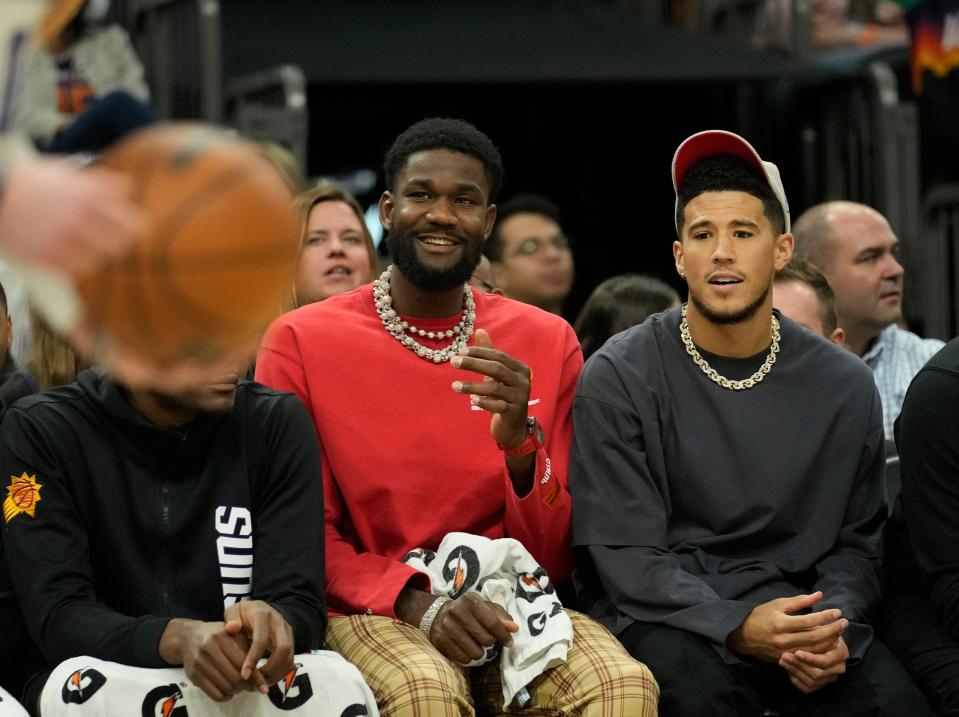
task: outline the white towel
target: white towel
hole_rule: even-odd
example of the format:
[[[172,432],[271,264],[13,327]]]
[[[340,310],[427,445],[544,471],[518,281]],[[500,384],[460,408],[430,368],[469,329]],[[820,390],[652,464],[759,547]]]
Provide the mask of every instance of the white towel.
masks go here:
[[[291,713],[322,717],[379,717],[375,698],[356,667],[335,652],[324,650],[294,656],[294,669],[270,689],[266,696],[256,692],[241,692],[224,702],[215,702],[189,681],[183,668],[138,668],[88,657],[75,657],[62,662],[54,669],[43,688],[40,700],[40,710],[44,717],[109,717],[142,715],[182,717],[284,717]]]
[[[486,600],[501,605],[521,628],[513,636],[512,647],[502,649],[500,665],[505,710],[518,697],[517,706],[523,707],[528,698],[525,688],[534,679],[548,669],[565,661],[573,639],[572,625],[546,572],[517,540],[507,538],[494,540],[465,533],[448,533],[436,552],[419,548],[408,553],[404,562],[429,576],[433,594],[456,598],[468,591],[475,591]],[[495,658],[495,652],[486,656],[468,666],[476,666]]]

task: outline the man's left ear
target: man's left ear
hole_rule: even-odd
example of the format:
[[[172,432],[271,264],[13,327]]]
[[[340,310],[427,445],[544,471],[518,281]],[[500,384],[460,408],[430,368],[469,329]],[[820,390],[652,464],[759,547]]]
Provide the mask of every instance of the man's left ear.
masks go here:
[[[787,232],[779,236],[776,240],[776,255],[774,263],[776,271],[780,270],[788,264],[792,256],[795,242],[793,234]]]
[[[392,213],[395,207],[392,195],[389,191],[384,191],[380,198],[378,205],[379,207],[379,217],[382,225],[388,232],[392,227]]]
[[[497,208],[495,204],[489,204],[484,217],[484,240],[489,238],[490,235],[494,226],[497,212]]]

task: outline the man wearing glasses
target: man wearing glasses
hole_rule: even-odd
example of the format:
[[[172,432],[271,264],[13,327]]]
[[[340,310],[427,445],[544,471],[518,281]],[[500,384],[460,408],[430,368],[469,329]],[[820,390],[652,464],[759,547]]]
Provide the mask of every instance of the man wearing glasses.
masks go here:
[[[569,241],[561,227],[558,207],[546,198],[538,195],[519,195],[500,205],[496,223],[484,250],[492,263],[493,285],[503,290],[508,297],[536,306],[555,314],[562,314],[563,303],[570,291],[574,275],[574,263]]]

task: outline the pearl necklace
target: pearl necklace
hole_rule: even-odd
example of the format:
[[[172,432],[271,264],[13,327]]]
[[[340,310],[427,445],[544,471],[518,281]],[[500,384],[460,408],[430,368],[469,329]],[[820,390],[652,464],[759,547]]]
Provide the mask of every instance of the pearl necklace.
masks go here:
[[[401,319],[393,308],[390,281],[393,267],[391,264],[373,283],[373,293],[375,309],[383,324],[390,335],[421,358],[437,364],[448,361],[464,347],[473,333],[475,317],[475,305],[470,287],[464,283],[463,316],[457,325],[446,331],[427,331],[418,328]],[[453,338],[451,344],[446,348],[435,350],[424,346],[406,334],[408,332],[432,339]]]
[[[763,364],[752,376],[740,381],[733,381],[720,374],[710,366],[697,350],[689,332],[687,317],[687,305],[683,304],[681,311],[680,335],[687,353],[691,356],[695,364],[714,382],[725,388],[738,391],[751,388],[760,383],[769,372],[776,361],[777,355],[780,349],[779,343],[780,337],[780,323],[774,314],[772,318],[772,339],[769,354]]]

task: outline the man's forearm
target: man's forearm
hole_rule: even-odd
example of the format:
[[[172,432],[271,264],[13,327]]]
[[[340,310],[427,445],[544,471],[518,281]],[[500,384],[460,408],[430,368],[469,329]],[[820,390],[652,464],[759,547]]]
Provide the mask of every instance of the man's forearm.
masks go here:
[[[520,456],[506,456],[506,461],[507,467],[514,491],[518,497],[522,498],[528,495],[532,491],[534,475],[536,452]]]

